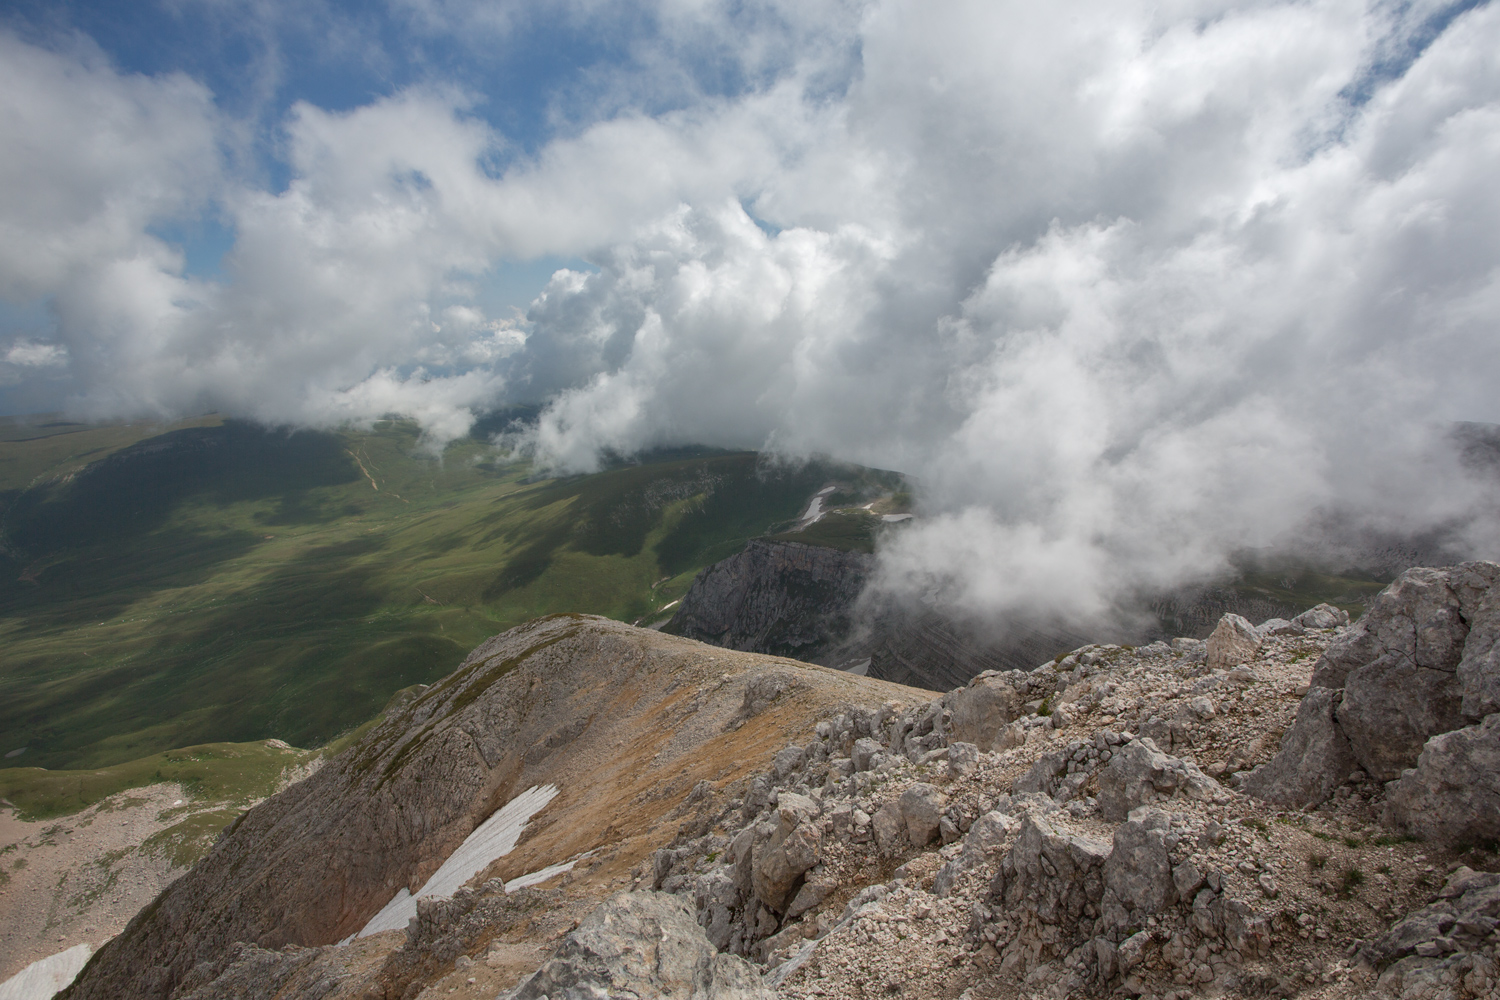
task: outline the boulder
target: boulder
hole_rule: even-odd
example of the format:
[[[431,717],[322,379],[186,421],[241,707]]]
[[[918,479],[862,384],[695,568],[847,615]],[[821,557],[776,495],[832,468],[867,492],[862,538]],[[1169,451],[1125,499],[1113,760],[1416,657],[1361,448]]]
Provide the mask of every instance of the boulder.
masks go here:
[[[926,846],[938,833],[943,811],[948,799],[936,787],[926,783],[919,782],[912,785],[902,793],[898,803],[910,842],[917,847]]]
[[[1266,636],[1305,635],[1306,628],[1300,623],[1281,618],[1273,618],[1259,624],[1256,629],[1259,635]]]
[[[1374,600],[1366,617],[1327,652],[1313,672],[1313,685],[1346,689],[1337,712],[1338,723],[1349,740],[1357,761],[1373,776],[1387,782],[1415,763],[1424,743],[1431,736],[1465,725],[1461,711],[1462,689],[1456,672],[1463,655],[1468,628],[1461,613],[1459,596],[1450,583],[1450,569],[1414,568],[1406,571]]]
[[[1101,903],[1102,916],[1106,928],[1112,931],[1143,925],[1147,918],[1174,904],[1178,897],[1172,865],[1165,839],[1170,830],[1170,818],[1164,811],[1151,807],[1142,807],[1132,812],[1129,819],[1115,830],[1111,852],[1103,867],[1105,891]]]
[[[1217,801],[1225,798],[1225,792],[1217,783],[1191,763],[1161,752],[1150,738],[1138,738],[1116,750],[1105,768],[1099,772],[1099,807],[1102,817],[1108,822],[1121,822],[1135,808],[1158,800],[1182,796],[1196,800]]]
[[[1250,622],[1240,615],[1229,613],[1222,616],[1218,624],[1206,642],[1207,664],[1210,669],[1226,669],[1253,660],[1262,642],[1261,636]]]
[[[960,741],[950,743],[948,747],[948,773],[950,778],[955,780],[973,772],[977,767],[979,759],[979,748],[974,744]]]
[[[1422,838],[1447,844],[1492,842],[1500,839],[1500,713],[1489,715],[1483,723],[1436,736],[1426,743],[1415,769],[1407,770],[1388,792],[1383,819],[1386,824]]]
[[[804,748],[796,745],[790,745],[777,753],[773,760],[773,768],[778,778],[784,780],[793,772],[801,768],[807,760],[807,753]]]
[[[1309,808],[1327,800],[1357,766],[1353,750],[1334,718],[1343,692],[1313,686],[1303,698],[1293,725],[1282,738],[1280,751],[1275,758],[1246,775],[1241,786],[1246,793],[1270,802],[1295,808]]]
[[[817,863],[821,850],[822,826],[818,819],[819,808],[813,800],[796,793],[784,792],[779,795],[775,818],[769,825],[768,835],[756,840],[751,858],[753,892],[767,908],[777,913],[784,912],[798,878]]]
[[[771,1000],[775,994],[763,987],[755,968],[737,956],[717,952],[694,919],[688,902],[675,896],[647,891],[620,893],[596,908],[575,930],[571,931],[539,970],[502,996],[506,1000],[567,1000],[626,995],[659,997],[665,1000]]]
[[[981,674],[970,682],[968,686],[949,695],[951,739],[976,745],[981,751],[988,752],[1001,749],[1007,726],[1022,714],[1020,698],[1010,684],[1001,676]]]
[[[898,803],[894,801],[888,801],[878,809],[872,818],[871,823],[877,847],[882,854],[889,855],[896,854],[905,846],[906,840],[905,834],[906,824]]]
[[[855,770],[861,772],[870,770],[876,762],[877,757],[885,752],[884,745],[873,739],[865,737],[855,741],[851,754]]]
[[[1350,617],[1347,612],[1326,603],[1321,603],[1316,606],[1303,612],[1292,619],[1293,623],[1307,629],[1326,629],[1349,624]]]
[[[1500,710],[1500,586],[1500,565],[1487,562],[1474,562],[1455,567],[1450,573],[1453,588],[1459,597],[1461,614],[1468,626],[1461,659],[1456,669],[1462,695],[1461,711],[1466,721],[1477,721]]]
[[[1046,924],[1076,924],[1086,911],[1097,906],[1104,892],[1103,869],[1110,852],[1110,846],[1088,838],[1063,833],[1041,815],[1028,815],[1023,819],[1021,829],[991,884],[991,891],[1007,908],[1029,910]]]

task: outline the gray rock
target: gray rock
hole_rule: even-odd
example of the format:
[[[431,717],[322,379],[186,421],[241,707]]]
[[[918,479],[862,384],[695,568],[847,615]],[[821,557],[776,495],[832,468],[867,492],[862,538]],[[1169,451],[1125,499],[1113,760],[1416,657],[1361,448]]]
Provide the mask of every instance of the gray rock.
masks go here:
[[[586,1000],[617,996],[648,996],[678,1000],[770,1000],[775,994],[763,987],[756,969],[739,957],[718,952],[695,921],[686,900],[660,893],[640,891],[620,893],[595,909],[559,946],[534,974],[503,996],[508,1000]]]
[[[1164,811],[1150,807],[1142,807],[1131,813],[1129,820],[1118,827],[1114,834],[1112,850],[1103,868],[1105,889],[1101,909],[1106,928],[1116,930],[1143,924],[1146,918],[1175,903],[1178,897],[1166,841],[1170,828],[1170,819]]]
[[[1260,636],[1280,636],[1305,634],[1306,628],[1299,622],[1282,618],[1271,618],[1255,628]]]
[[[948,771],[950,779],[956,780],[972,772],[977,768],[979,757],[979,748],[974,744],[960,741],[950,743],[948,747]]]
[[[1336,717],[1362,767],[1380,780],[1394,780],[1404,768],[1413,766],[1427,738],[1465,725],[1461,712],[1462,688],[1456,675],[1468,629],[1460,612],[1459,596],[1450,584],[1450,570],[1417,568],[1407,570],[1374,600],[1367,615],[1353,631],[1366,633],[1338,655],[1346,663],[1356,654],[1367,658],[1350,669],[1343,683],[1345,693]],[[1322,683],[1315,668],[1314,683],[1330,686]]]
[[[1306,629],[1327,629],[1349,624],[1350,619],[1347,612],[1325,603],[1320,604],[1297,615],[1292,621]]]
[[[1500,710],[1500,586],[1500,565],[1488,562],[1474,562],[1455,567],[1450,573],[1452,586],[1459,596],[1461,612],[1469,629],[1456,673],[1462,689],[1461,711],[1467,721],[1476,721]]]
[[[1022,822],[999,811],[991,811],[980,817],[972,825],[965,838],[962,851],[941,868],[934,879],[933,893],[941,898],[950,895],[957,880],[962,874],[978,867],[1003,846],[1008,838],[1019,831]]]
[[[1010,908],[1028,907],[1044,924],[1076,924],[1089,908],[1097,906],[1104,892],[1103,869],[1110,852],[1110,846],[1081,836],[1063,834],[1041,815],[1027,815],[1011,849],[1006,855],[991,885],[991,892]]]
[[[947,801],[946,796],[935,787],[926,783],[919,782],[912,785],[901,794],[899,801],[899,808],[906,827],[907,836],[913,846],[924,847],[938,834],[942,813]]]
[[[1002,677],[982,675],[973,679],[968,686],[948,695],[951,715],[950,732],[952,739],[976,745],[982,751],[989,752],[1003,748],[999,744],[1004,741],[1006,726],[1021,715],[1021,700],[1008,681]]]
[[[1389,825],[1425,839],[1447,844],[1478,843],[1500,839],[1500,713],[1489,715],[1483,723],[1436,736],[1427,741],[1415,769],[1406,771],[1389,790],[1382,820]]]
[[[871,823],[877,847],[882,854],[889,855],[897,853],[905,846],[906,840],[905,833],[906,825],[899,806],[896,801],[888,801],[878,809],[872,818]]]
[[[1226,797],[1224,790],[1193,764],[1161,752],[1153,741],[1147,738],[1138,738],[1116,749],[1106,767],[1098,773],[1100,814],[1107,822],[1123,821],[1134,808],[1159,800],[1181,796],[1196,800],[1219,801]]]
[[[732,934],[734,911],[740,904],[741,896],[738,886],[728,874],[721,870],[699,876],[694,882],[694,902],[698,915],[698,921],[714,948],[721,951],[725,949]]]
[[[1241,786],[1246,793],[1267,801],[1296,808],[1307,808],[1325,802],[1357,766],[1352,748],[1334,718],[1343,692],[1313,686],[1303,698],[1293,725],[1282,738],[1280,751],[1274,759],[1246,775]]]
[[[1248,620],[1237,614],[1230,613],[1222,616],[1218,624],[1206,642],[1207,662],[1210,669],[1226,669],[1253,660],[1262,642],[1261,636]]]
[[[876,740],[866,737],[855,741],[851,755],[856,772],[863,772],[871,769],[878,755],[883,754],[885,748]]]
[[[1500,920],[1500,873],[1475,872],[1466,867],[1459,867],[1449,878],[1435,901],[1398,921],[1384,934],[1366,944],[1359,953],[1363,962],[1378,969],[1410,955],[1421,954],[1423,947],[1441,941],[1451,950],[1471,951],[1485,946]]]
[[[778,752],[774,758],[773,767],[778,777],[783,780],[789,775],[803,766],[807,759],[807,753],[803,747],[791,745]]]
[[[818,806],[813,800],[799,794],[783,792],[779,797],[777,811],[768,836],[756,841],[752,854],[752,886],[754,893],[766,907],[777,913],[784,912],[797,879],[817,863],[821,850],[822,826],[817,820]]]

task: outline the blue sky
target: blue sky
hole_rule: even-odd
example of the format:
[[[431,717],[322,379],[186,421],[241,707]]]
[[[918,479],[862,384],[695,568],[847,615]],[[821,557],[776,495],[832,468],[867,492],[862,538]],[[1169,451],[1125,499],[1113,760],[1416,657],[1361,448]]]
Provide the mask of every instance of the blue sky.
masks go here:
[[[490,407],[543,403],[539,424],[518,446],[557,469],[592,469],[602,455],[686,442],[827,455],[910,472],[929,485],[927,526],[885,557],[889,579],[919,590],[951,585],[981,608],[1036,594],[1102,595],[1195,573],[1237,547],[1275,545],[1319,507],[1350,505],[1378,524],[1461,522],[1477,501],[1430,435],[1451,420],[1500,421],[1494,379],[1500,360],[1500,10],[1471,0],[1085,0],[1063,7],[1008,0],[506,0],[393,0],[384,4],[210,0],[110,4],[20,2],[0,14],[0,411],[65,411],[81,419],[170,419],[211,409],[279,426],[339,427],[402,412],[420,421],[434,454]]]

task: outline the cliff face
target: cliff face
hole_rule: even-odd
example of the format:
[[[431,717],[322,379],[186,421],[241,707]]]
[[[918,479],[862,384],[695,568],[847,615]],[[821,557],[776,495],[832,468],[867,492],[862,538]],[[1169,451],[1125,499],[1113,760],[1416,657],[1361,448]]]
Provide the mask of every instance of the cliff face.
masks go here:
[[[590,616],[557,615],[512,630],[479,646],[456,672],[399,710],[316,774],[252,809],[226,831],[209,855],[134,918],[124,932],[103,947],[65,995],[71,998],[170,997],[194,968],[220,961],[237,941],[263,949],[330,944],[358,931],[402,887],[414,893],[479,824],[518,793],[536,784],[560,789],[498,871],[508,879],[595,851],[607,859],[588,875],[604,891],[692,814],[672,813],[701,781],[707,790],[729,783],[795,735],[804,737],[822,710],[847,699],[908,701],[920,695],[901,688],[792,661],[735,653]]]
[[[1078,646],[1091,637],[1058,623],[1019,621],[1004,628],[984,628],[938,610],[891,607],[859,613],[858,601],[876,567],[874,556],[793,542],[754,540],[741,552],[705,569],[695,580],[665,631],[732,649],[795,657],[838,667],[862,664],[860,671],[872,677],[935,690],[950,688],[985,670],[1028,669],[1062,651]]]
[[[874,567],[874,556],[799,543],[752,540],[743,551],[701,571],[665,631],[731,649],[815,659],[849,634],[852,610]]]

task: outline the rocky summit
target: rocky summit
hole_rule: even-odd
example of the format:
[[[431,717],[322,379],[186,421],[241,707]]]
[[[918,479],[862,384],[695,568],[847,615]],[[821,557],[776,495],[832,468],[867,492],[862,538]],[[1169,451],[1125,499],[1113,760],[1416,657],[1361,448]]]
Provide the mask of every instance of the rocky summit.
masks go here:
[[[243,815],[208,854],[95,955],[65,997],[240,998],[570,998],[1153,997],[1463,998],[1500,996],[1500,650],[1500,565],[1473,563],[1404,572],[1357,623],[1329,605],[1259,623],[1225,614],[1207,638],[1082,647],[1028,670],[987,671],[942,694],[580,616],[546,618],[488,640],[451,676],[398,709],[328,766]],[[462,888],[431,889],[491,828],[487,821],[524,803],[513,838],[483,854]],[[392,930],[372,918],[411,897],[410,917]]]

